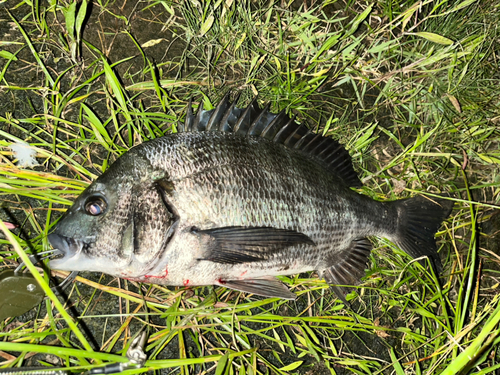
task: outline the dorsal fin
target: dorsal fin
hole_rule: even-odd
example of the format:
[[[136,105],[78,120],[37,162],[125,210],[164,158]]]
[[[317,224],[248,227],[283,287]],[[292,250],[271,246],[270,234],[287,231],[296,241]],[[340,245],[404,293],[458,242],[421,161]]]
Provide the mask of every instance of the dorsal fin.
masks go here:
[[[193,112],[191,100],[189,101],[184,125],[179,124],[177,131],[182,132],[212,131],[227,132],[234,132],[243,136],[262,137],[290,148],[298,150],[312,158],[321,162],[333,173],[339,177],[350,187],[360,187],[362,184],[353,168],[350,155],[340,143],[330,138],[326,138],[318,134],[314,134],[304,126],[295,122],[295,117],[291,118],[283,111],[277,114],[269,112],[269,104],[261,109],[257,102],[257,97],[253,99],[249,106],[245,108],[235,107],[240,95],[231,103],[229,97],[231,93],[227,93],[215,109],[207,111],[200,106],[196,115]]]

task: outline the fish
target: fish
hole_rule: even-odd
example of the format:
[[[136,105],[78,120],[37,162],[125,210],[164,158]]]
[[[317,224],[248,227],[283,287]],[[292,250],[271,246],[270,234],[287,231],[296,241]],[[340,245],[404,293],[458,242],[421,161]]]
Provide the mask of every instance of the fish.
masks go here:
[[[361,183],[348,152],[338,141],[315,133],[283,112],[271,113],[269,104],[260,108],[256,98],[245,108],[238,108],[228,93],[214,109],[193,111],[192,100],[188,104],[184,123],[177,126],[177,132],[139,144],[122,155],[101,175],[81,193],[57,223],[48,240],[60,255],[49,262],[50,267],[56,270],[101,272],[133,281],[174,286],[192,286],[215,285],[261,296],[293,299],[297,297],[276,276],[316,271],[344,302],[350,286],[356,285],[365,274],[365,268],[373,246],[367,237],[374,236],[386,238],[414,258],[427,258],[437,275],[442,268],[434,237],[441,224],[452,213],[453,201],[446,196],[428,197],[423,195],[392,201],[377,201],[360,193]]]

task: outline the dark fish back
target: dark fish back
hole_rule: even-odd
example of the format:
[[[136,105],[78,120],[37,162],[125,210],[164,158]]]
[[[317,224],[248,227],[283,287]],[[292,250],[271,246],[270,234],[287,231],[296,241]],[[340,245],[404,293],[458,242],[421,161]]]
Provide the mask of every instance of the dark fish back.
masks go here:
[[[178,126],[178,133],[210,131],[234,133],[246,137],[261,137],[299,151],[315,161],[320,163],[337,176],[349,187],[358,187],[362,185],[352,165],[352,161],[349,154],[343,146],[335,140],[313,133],[303,125],[297,123],[294,118],[290,118],[283,109],[279,114],[270,113],[268,105],[261,109],[258,104],[256,98],[244,109],[236,107],[236,100],[230,103],[230,93],[228,93],[215,109],[208,111],[200,108],[195,116],[193,112],[191,100],[188,106],[185,123]]]

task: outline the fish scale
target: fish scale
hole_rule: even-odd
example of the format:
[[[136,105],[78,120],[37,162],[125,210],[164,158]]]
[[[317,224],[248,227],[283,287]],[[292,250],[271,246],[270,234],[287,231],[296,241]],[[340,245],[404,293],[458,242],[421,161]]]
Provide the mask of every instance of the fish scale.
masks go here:
[[[321,221],[322,214],[318,208],[331,201],[328,197],[328,191],[324,190],[325,194],[321,195],[321,188],[310,184],[292,186],[289,181],[273,181],[272,176],[276,179],[277,171],[265,171],[260,168],[254,171],[253,177],[248,171],[230,166],[217,169],[218,175],[214,175],[215,171],[211,168],[205,177],[198,173],[192,178],[186,177],[182,180],[176,182],[177,197],[188,198],[178,202],[172,197],[174,206],[181,207],[187,214],[200,215],[205,214],[206,210],[210,210],[209,215],[215,225],[220,225],[224,221],[229,225],[274,226],[288,227],[300,231],[308,232],[308,228],[298,228],[298,218],[307,218],[311,225]],[[267,204],[276,208],[271,214],[273,220],[265,221],[255,220],[255,216],[260,211],[252,206],[262,207],[256,195],[259,191],[272,192],[276,199],[265,199]],[[208,206],[195,210],[189,208],[190,202],[201,202],[207,191],[213,192],[208,202]],[[227,222],[226,208],[231,206],[231,211],[238,213],[236,220],[246,218],[246,220]],[[226,181],[233,180],[235,185],[244,188],[234,189],[225,183],[219,184],[218,181]],[[258,185],[251,186],[251,181],[264,181]],[[201,225],[200,217],[190,219]],[[225,198],[232,201],[222,204],[220,200]],[[330,215],[335,215],[340,211],[332,209]],[[288,187],[283,190],[284,182],[288,182]],[[186,189],[186,195],[181,191]],[[290,176],[285,176],[286,180]],[[247,180],[246,176],[250,176]]]
[[[179,132],[138,145],[121,157],[78,197],[49,238],[52,245],[64,253],[63,257],[51,261],[50,266],[57,269],[99,271],[137,281],[169,285],[218,285],[260,295],[292,299],[296,297],[275,276],[315,270],[331,284],[339,297],[345,301],[346,286],[356,283],[363,275],[366,262],[372,247],[366,236],[383,236],[394,242],[413,257],[427,256],[437,272],[441,267],[433,236],[441,223],[450,213],[453,203],[444,197],[428,199],[422,196],[391,202],[377,202],[352,189],[361,186],[348,153],[337,141],[313,133],[283,113],[275,114],[260,108],[255,100],[246,108],[237,108],[227,95],[213,111],[200,110],[195,116],[189,103],[185,124],[178,126]],[[93,240],[88,241],[89,233],[94,233]]]

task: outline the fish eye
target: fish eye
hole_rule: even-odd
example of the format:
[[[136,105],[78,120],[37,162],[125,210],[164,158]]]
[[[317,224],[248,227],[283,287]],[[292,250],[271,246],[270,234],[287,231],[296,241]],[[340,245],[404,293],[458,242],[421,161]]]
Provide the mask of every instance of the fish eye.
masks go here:
[[[102,197],[98,196],[91,196],[86,200],[84,208],[85,208],[86,213],[92,216],[98,216],[102,214],[106,211],[107,205],[106,201]]]

